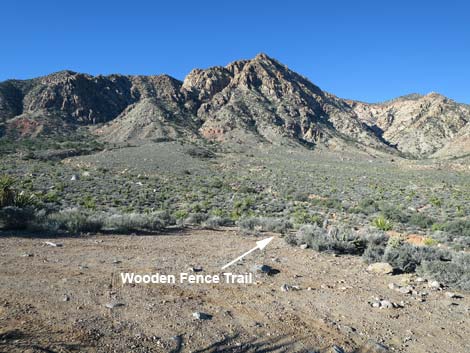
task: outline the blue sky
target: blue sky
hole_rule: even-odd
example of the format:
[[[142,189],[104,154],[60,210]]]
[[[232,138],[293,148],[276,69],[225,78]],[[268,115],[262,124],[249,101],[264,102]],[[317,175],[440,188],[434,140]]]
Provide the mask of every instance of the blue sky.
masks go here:
[[[250,58],[261,52],[265,52],[311,80],[323,89],[342,97],[372,102],[384,100],[412,92],[425,93],[436,91],[461,102],[470,103],[470,1],[401,1],[299,1],[295,0],[281,1],[222,1],[140,1],[97,0],[91,1],[11,0],[2,2],[0,9],[1,50],[0,57],[0,80],[11,78],[30,78],[65,69],[94,74],[155,74],[166,73],[181,80],[192,69],[226,64],[237,59]]]

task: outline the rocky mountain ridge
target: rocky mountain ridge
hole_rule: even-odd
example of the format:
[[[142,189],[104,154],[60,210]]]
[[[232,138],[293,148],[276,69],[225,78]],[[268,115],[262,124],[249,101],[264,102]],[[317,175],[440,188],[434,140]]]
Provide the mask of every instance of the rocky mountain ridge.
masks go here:
[[[411,95],[382,103],[372,104],[343,99],[323,91],[304,77],[263,53],[250,60],[239,60],[227,65],[191,71],[182,82],[166,75],[152,76],[128,76],[122,75],[94,76],[67,71],[63,71],[31,80],[11,80],[0,83],[0,135],[20,138],[38,136],[42,134],[62,134],[79,126],[92,126],[95,133],[105,140],[114,142],[145,141],[163,138],[203,138],[223,142],[250,143],[299,144],[311,147],[322,146],[332,149],[346,148],[352,144],[358,147],[378,149],[392,153],[403,153],[411,157],[445,156],[467,153],[470,108],[437,94]]]
[[[348,101],[361,121],[374,129],[378,135],[402,152],[415,156],[428,156],[439,152],[446,144],[454,145],[458,148],[463,147],[457,138],[468,127],[470,120],[470,108],[463,104],[459,104],[452,100],[437,93],[432,92],[426,95],[419,95],[415,94],[397,98],[393,100],[377,104],[370,104],[352,101]]]

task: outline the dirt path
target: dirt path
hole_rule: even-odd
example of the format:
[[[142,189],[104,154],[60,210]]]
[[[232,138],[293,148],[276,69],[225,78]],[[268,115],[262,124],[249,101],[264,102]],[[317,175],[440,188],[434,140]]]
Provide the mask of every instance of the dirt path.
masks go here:
[[[222,265],[253,247],[257,239],[239,236],[235,231],[210,231],[194,230],[158,236],[98,236],[53,239],[2,237],[0,245],[0,352],[218,352],[327,352],[333,344],[343,347],[347,353],[355,351],[369,339],[383,343],[396,352],[470,352],[470,294],[460,299],[447,298],[444,291],[430,291],[425,283],[415,283],[417,289],[429,293],[423,302],[388,288],[388,284],[409,281],[409,276],[384,276],[368,273],[360,258],[345,256],[338,257],[290,247],[276,237],[264,253],[248,256],[245,262],[232,268],[233,272],[244,273],[252,268],[254,263],[269,265],[281,272],[271,276],[257,274],[253,285],[211,284],[150,284],[122,285],[120,272],[175,274],[188,271],[190,266],[201,266],[204,274],[218,274]],[[372,308],[369,303],[376,297],[404,304],[403,308],[387,309]],[[191,316],[196,310],[213,316],[211,320],[196,320]],[[300,290],[280,291],[283,284],[298,286]],[[46,240],[64,244],[60,247],[44,246]],[[125,305],[111,309],[104,306],[111,302]]]

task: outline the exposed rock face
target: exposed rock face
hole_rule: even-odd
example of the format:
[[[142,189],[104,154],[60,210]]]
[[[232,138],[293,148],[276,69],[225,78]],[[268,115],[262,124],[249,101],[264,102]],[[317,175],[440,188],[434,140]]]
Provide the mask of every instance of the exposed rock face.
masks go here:
[[[164,138],[197,137],[221,141],[282,143],[295,143],[333,147],[355,144],[393,152],[400,151],[415,157],[455,155],[469,150],[470,107],[434,93],[425,96],[411,95],[380,104],[370,104],[342,99],[323,91],[306,79],[263,53],[252,59],[236,61],[224,67],[215,67],[203,70],[195,68],[182,82],[165,75],[155,76],[93,76],[66,71],[31,80],[12,80],[0,83],[0,133],[18,137],[55,133],[64,133],[81,125],[97,125],[96,132],[105,140],[119,142],[131,140],[142,141]]]
[[[437,93],[431,93],[424,96],[414,94],[379,104],[372,104],[350,101],[349,103],[362,121],[373,129],[385,140],[396,147],[400,151],[415,156],[428,156],[436,152],[452,140],[470,121],[470,110],[468,106],[457,103]]]
[[[470,154],[470,123],[466,123],[468,124],[455,134],[454,138],[453,138],[444,145],[444,147],[437,151],[432,157],[455,157],[462,156]]]
[[[138,97],[136,102],[128,106],[114,119],[97,131],[105,140],[115,142],[163,139],[168,138],[191,137],[196,135],[199,123],[194,111],[197,103],[190,93],[183,90],[181,82],[165,75],[148,77],[138,76],[131,78],[131,91],[133,96]]]
[[[194,70],[186,79],[183,86],[186,90],[197,93],[201,103],[197,114],[204,122],[200,130],[204,136],[220,140],[235,138],[248,134],[258,139],[275,143],[287,138],[312,144],[327,143],[331,138],[341,139],[342,135],[347,136],[367,145],[378,147],[382,144],[373,133],[359,121],[349,105],[332,95],[325,93],[306,79],[264,54],[260,54],[252,60],[237,61],[224,68],[217,67],[204,70]]]
[[[127,77],[115,75],[107,77],[101,76],[94,77],[89,75],[79,74],[69,71],[63,71],[38,79],[34,87],[25,94],[23,98],[23,111],[30,112],[41,110],[45,110],[57,112],[73,122],[87,124],[104,122],[115,117],[132,101],[137,98],[132,96],[130,88],[131,84]]]

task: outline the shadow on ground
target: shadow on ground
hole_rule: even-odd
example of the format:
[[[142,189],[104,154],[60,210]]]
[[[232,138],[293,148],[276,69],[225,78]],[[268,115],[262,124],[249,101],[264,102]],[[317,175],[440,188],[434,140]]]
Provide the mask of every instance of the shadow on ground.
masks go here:
[[[261,339],[254,339],[242,341],[239,337],[239,335],[234,335],[223,339],[214,343],[209,346],[191,352],[194,353],[214,353],[218,352],[229,353],[280,353],[288,352],[305,353],[309,352],[314,353],[318,350],[304,348],[302,344],[295,340],[290,339],[286,336],[282,336],[273,338]],[[177,341],[177,347],[169,353],[182,353],[183,349],[182,340]]]
[[[31,342],[31,337],[20,330],[12,330],[6,332],[0,333],[0,352],[17,352],[40,353],[52,353],[81,352],[83,347],[77,344],[61,342],[52,342],[45,345]]]

